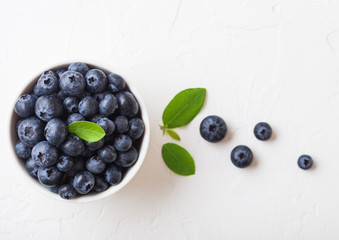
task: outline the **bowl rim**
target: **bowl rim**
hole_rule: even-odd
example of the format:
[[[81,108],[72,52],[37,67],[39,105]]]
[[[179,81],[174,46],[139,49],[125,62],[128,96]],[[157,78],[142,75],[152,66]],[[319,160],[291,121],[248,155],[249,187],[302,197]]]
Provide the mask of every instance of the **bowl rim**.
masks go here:
[[[148,150],[150,138],[150,126],[148,113],[144,101],[138,91],[128,80],[124,79],[130,91],[135,97],[139,104],[141,114],[141,118],[144,122],[145,128],[142,141],[141,141],[138,158],[135,164],[129,168],[121,182],[117,185],[111,186],[105,191],[98,193],[87,195],[82,195],[79,197],[69,200],[64,199],[59,196],[59,194],[51,192],[45,187],[40,184],[38,180],[30,176],[25,169],[25,162],[16,155],[15,150],[15,144],[19,138],[18,138],[16,130],[16,123],[15,119],[18,117],[14,110],[15,103],[20,96],[28,91],[32,88],[34,84],[45,70],[43,70],[36,74],[35,74],[25,82],[25,86],[18,91],[19,95],[17,95],[11,111],[9,125],[9,137],[11,141],[11,148],[15,162],[25,180],[31,183],[30,185],[39,192],[55,200],[67,203],[84,203],[91,202],[106,198],[117,192],[127,185],[134,177],[139,170],[146,156]],[[89,61],[81,61],[91,68],[97,68],[102,70],[106,73],[112,73],[114,72],[107,69],[114,69],[113,67],[101,62],[94,64]],[[55,64],[44,69],[53,70],[60,68],[67,68],[72,63],[78,61],[66,61],[62,63]]]

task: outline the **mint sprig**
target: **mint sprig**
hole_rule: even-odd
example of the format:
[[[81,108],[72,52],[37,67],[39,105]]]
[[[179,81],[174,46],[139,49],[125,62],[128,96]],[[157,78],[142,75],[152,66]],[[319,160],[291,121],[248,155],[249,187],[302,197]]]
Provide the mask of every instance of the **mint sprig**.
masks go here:
[[[102,139],[105,135],[105,131],[99,125],[92,122],[86,121],[77,121],[79,122],[75,122],[68,125],[68,131],[71,133],[88,142],[96,142]]]

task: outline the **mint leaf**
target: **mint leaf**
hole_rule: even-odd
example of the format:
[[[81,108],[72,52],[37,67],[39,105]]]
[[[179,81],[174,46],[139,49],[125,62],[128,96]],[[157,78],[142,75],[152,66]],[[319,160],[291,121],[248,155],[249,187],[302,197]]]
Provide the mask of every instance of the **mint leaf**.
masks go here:
[[[173,139],[180,141],[180,137],[175,131],[171,130],[168,129],[167,132]]]
[[[75,122],[68,125],[68,131],[71,133],[88,142],[96,142],[102,139],[105,135],[105,131],[98,125],[92,122],[86,121],[77,121],[79,122]]]
[[[163,123],[165,128],[176,128],[181,127],[186,125],[193,120],[200,111],[203,106],[205,100],[206,94],[206,88],[193,88],[184,90],[176,95],[170,102],[165,109],[162,116]]]
[[[172,143],[167,143],[162,146],[162,156],[165,163],[168,167],[171,170],[175,173],[179,175],[185,176],[194,175],[195,173],[195,164],[193,159],[187,150],[180,146],[176,144]]]

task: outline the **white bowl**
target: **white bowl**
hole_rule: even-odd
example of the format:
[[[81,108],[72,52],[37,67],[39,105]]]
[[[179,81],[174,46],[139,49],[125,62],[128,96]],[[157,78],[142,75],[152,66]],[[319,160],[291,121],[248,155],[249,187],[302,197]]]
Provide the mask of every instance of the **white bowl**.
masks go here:
[[[126,81],[126,84],[137,100],[139,104],[141,113],[141,117],[145,125],[145,129],[139,150],[139,155],[136,163],[127,170],[122,180],[119,184],[114,186],[110,186],[106,191],[99,193],[91,193],[87,195],[83,195],[79,196],[74,199],[68,200],[62,199],[58,194],[51,192],[45,187],[40,184],[38,180],[30,176],[27,172],[25,167],[25,163],[22,159],[18,158],[15,152],[14,148],[16,143],[19,139],[17,135],[16,128],[16,124],[19,118],[13,110],[11,116],[9,130],[10,138],[12,143],[13,157],[17,165],[19,174],[23,175],[23,179],[30,183],[34,188],[46,195],[56,200],[65,202],[78,203],[91,202],[97,200],[102,199],[111,195],[115,193],[124,187],[136,174],[140,168],[143,162],[147,152],[149,144],[150,136],[150,131],[149,120],[146,107],[141,97],[136,89]],[[16,96],[15,102],[21,94],[32,92],[33,87],[36,82],[41,75],[44,70],[54,70],[60,68],[66,68],[70,63],[66,64],[62,64],[45,69],[30,79],[24,87],[19,96]],[[91,68],[96,68],[101,69],[107,73],[114,72],[107,70],[108,68],[92,64],[85,62]],[[14,104],[13,107],[14,110]]]

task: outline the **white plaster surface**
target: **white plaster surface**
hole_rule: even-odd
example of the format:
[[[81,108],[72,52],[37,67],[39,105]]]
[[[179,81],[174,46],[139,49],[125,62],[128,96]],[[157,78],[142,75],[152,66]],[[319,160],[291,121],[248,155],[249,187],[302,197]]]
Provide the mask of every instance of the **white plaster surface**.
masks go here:
[[[339,0],[333,0],[151,0],[97,1],[81,0],[65,1],[37,0],[0,0],[0,85],[1,129],[0,146],[1,150],[0,171],[0,239],[96,239],[237,239],[241,240],[252,239],[339,239]],[[8,119],[16,97],[24,84],[37,73],[54,64],[74,60],[83,60],[95,63],[104,62],[112,66],[139,90],[147,105],[151,124],[151,142],[145,162],[136,176],[124,189],[110,197],[93,203],[75,204],[59,202],[42,195],[21,179],[16,168],[8,136]],[[180,177],[169,171],[161,159],[161,144],[172,140],[168,137],[163,137],[159,127],[162,111],[171,98],[179,91],[191,87],[206,87],[208,94],[203,110],[191,124],[178,131],[182,139],[181,144],[189,150],[196,162],[196,176]],[[225,141],[217,144],[208,143],[201,138],[198,131],[201,120],[210,113],[222,116],[228,124],[229,134]],[[249,145],[255,156],[254,165],[247,169],[236,169],[229,160],[230,151],[238,144]],[[258,121],[268,121],[274,129],[274,140],[262,143],[255,139],[251,130]],[[314,158],[315,168],[309,171],[299,169],[296,162],[299,154],[308,153]]]

